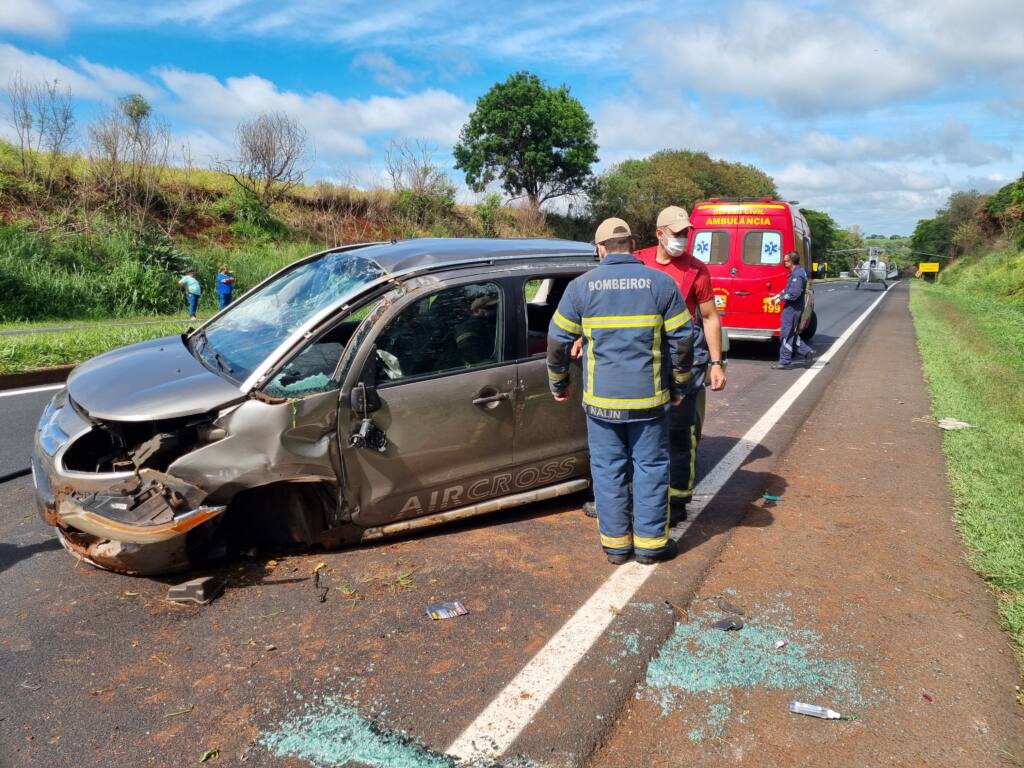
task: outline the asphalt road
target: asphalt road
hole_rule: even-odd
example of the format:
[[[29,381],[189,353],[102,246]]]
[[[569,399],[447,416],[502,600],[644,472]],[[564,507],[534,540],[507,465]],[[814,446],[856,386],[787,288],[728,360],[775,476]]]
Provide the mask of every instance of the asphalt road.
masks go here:
[[[0,477],[28,468],[35,428],[43,410],[58,388],[47,386],[16,394],[17,390],[6,392],[0,391]]]
[[[219,749],[221,764],[289,765],[344,765],[349,759],[371,765],[441,766],[446,762],[422,747],[443,751],[603,582],[612,570],[601,555],[591,521],[577,511],[582,498],[561,499],[374,546],[329,553],[264,555],[218,568],[228,581],[225,595],[208,607],[177,607],[163,600],[168,583],[105,573],[74,563],[35,515],[30,478],[0,484],[0,765],[161,766],[196,762],[206,750]],[[771,513],[753,505],[763,492],[782,493],[787,481],[773,473],[774,463],[845,358],[842,352],[765,438],[683,538],[681,557],[659,568],[516,741],[511,752],[544,766],[579,764],[629,695],[647,659],[671,629],[672,616],[664,601],[684,607],[733,525],[771,525]],[[803,371],[771,372],[772,345],[743,344],[732,348],[727,392],[709,396],[707,425],[698,465],[700,475],[716,464]],[[819,334],[813,345],[822,353],[878,296],[878,291],[854,291],[849,284],[824,284],[818,288]],[[4,462],[26,452],[45,395],[0,399]],[[462,599],[470,615],[433,623],[423,614],[426,603]],[[310,575],[318,562],[326,562],[330,591],[321,604]]]

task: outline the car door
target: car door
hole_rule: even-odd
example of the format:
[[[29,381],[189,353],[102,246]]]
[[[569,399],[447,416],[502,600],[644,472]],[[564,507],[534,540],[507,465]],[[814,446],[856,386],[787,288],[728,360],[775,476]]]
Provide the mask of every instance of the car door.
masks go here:
[[[419,290],[382,321],[382,328],[371,341],[375,351],[363,368],[361,381],[375,385],[382,407],[371,415],[374,425],[387,436],[385,451],[344,446],[343,455],[348,496],[358,504],[352,518],[361,526],[373,526],[462,507],[511,492],[510,485],[501,471],[512,464],[514,431],[515,360],[508,350],[509,305],[504,288],[496,279],[450,285],[428,292]]]
[[[734,265],[737,270],[733,280],[729,311],[731,316],[731,324],[743,328],[758,328],[773,330],[778,329],[780,305],[770,301],[769,297],[785,287],[786,270],[782,264],[783,254],[783,232],[778,229],[750,229],[740,231],[741,238],[738,253],[734,251]]]
[[[707,265],[712,282],[716,310],[723,316],[729,311],[729,298],[732,291],[733,278],[730,263],[730,255],[735,228],[697,230],[691,237],[691,255]]]
[[[570,272],[552,273],[518,280],[512,289],[521,310],[519,333],[520,354],[517,367],[518,391],[516,406],[516,431],[513,454],[516,467],[539,465],[538,486],[588,472],[587,437],[585,415],[581,406],[582,388],[580,363],[574,362],[570,369],[570,384],[573,396],[570,402],[556,402],[550,393],[546,360],[548,324],[569,281],[582,272],[577,269]],[[557,466],[549,463],[558,460]]]

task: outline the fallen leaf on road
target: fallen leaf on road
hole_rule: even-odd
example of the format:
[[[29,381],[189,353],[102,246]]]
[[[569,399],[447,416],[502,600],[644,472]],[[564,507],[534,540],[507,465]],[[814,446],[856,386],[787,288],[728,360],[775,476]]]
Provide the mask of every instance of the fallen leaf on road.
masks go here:
[[[220,753],[218,748],[213,748],[203,753],[199,760],[200,763],[205,763],[211,760],[219,758]]]

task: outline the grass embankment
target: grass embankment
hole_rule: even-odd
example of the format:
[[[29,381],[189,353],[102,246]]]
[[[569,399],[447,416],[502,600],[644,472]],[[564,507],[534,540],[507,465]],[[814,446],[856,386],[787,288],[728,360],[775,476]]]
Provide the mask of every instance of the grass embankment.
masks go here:
[[[109,322],[90,325],[86,324],[67,331],[0,336],[0,374],[16,373],[28,370],[80,363],[96,355],[115,348],[158,337],[183,333],[190,324],[183,320],[166,320],[158,323],[136,326],[112,326]]]
[[[944,442],[949,484],[956,503],[956,517],[967,546],[970,565],[986,579],[997,594],[1001,619],[1024,654],[1024,503],[1024,342],[1024,302],[1015,301],[1005,282],[997,290],[1006,299],[994,299],[991,294],[971,294],[940,285],[914,284],[910,299],[925,373],[931,392],[933,413],[936,419],[949,416],[971,423],[974,427],[945,433]],[[951,280],[958,287],[988,283],[980,270],[969,279]]]

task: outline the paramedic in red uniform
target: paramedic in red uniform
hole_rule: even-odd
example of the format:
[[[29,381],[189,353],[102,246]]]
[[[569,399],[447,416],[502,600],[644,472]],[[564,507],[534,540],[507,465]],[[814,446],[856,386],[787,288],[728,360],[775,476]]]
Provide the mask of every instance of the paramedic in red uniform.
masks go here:
[[[691,382],[681,405],[669,408],[669,425],[671,460],[670,496],[672,525],[686,519],[686,503],[692,498],[695,479],[696,448],[701,436],[705,410],[705,384],[715,391],[722,390],[726,384],[726,373],[722,358],[721,323],[716,310],[709,271],[704,263],[690,255],[688,241],[692,229],[687,212],[679,206],[669,206],[659,213],[656,223],[657,245],[637,251],[634,255],[647,266],[667,273],[678,286],[691,315],[695,319],[694,358]],[[594,502],[584,504],[585,513],[594,517]]]

